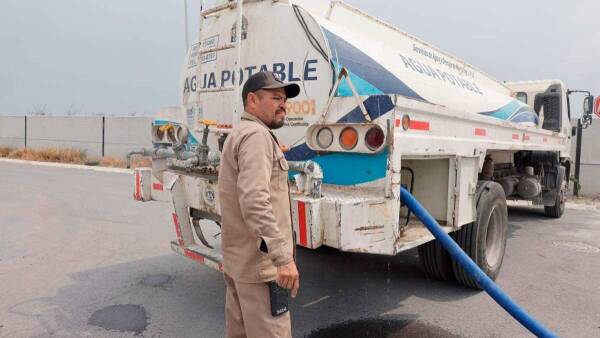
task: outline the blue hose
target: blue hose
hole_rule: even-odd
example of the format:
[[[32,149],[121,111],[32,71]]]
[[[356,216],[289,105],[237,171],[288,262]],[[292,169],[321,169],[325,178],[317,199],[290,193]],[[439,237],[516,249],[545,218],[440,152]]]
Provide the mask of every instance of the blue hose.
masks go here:
[[[539,337],[559,337],[547,328],[517,304],[494,283],[471,259],[458,245],[440,226],[437,222],[428,212],[403,186],[401,189],[401,200],[423,223],[440,243],[445,250],[477,281],[478,285],[482,288],[501,306],[512,316],[531,332]]]

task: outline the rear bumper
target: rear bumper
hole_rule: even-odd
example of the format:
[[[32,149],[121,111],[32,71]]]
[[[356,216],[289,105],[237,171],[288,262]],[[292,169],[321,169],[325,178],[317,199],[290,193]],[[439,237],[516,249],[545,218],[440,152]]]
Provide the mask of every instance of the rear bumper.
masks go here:
[[[434,238],[419,221],[411,221],[407,227],[403,227],[405,218],[400,216],[400,202],[394,198],[385,198],[382,189],[366,187],[323,187],[322,198],[312,198],[305,195],[291,193],[291,212],[293,229],[297,236],[297,244],[306,248],[315,249],[321,246],[328,246],[342,251],[386,255],[394,255],[430,241]],[[172,249],[183,256],[208,265],[218,270],[222,269],[222,259],[218,251],[204,247],[195,238],[194,230],[189,221],[189,207],[220,217],[218,197],[215,193],[216,189],[216,181],[172,172],[165,172],[163,180],[170,183],[163,186],[151,173],[150,169],[137,169],[135,176],[134,198],[138,200],[153,200],[177,202],[179,207],[174,208],[174,218],[182,221],[175,224],[178,240],[172,243]],[[178,182],[178,193],[173,198],[172,184]],[[445,232],[450,232],[453,227],[443,226]]]
[[[202,246],[195,246],[185,247],[176,241],[171,241],[171,249],[175,252],[183,256],[193,260],[198,263],[206,265],[218,271],[223,272],[222,256],[209,249]]]
[[[335,248],[347,252],[355,252],[386,255],[394,255],[400,252],[408,250],[434,239],[425,226],[416,220],[412,220],[401,232],[401,226],[405,225],[405,217],[400,217],[400,202],[392,198],[384,198],[382,192],[354,188],[345,191],[324,189],[322,198],[314,199],[303,196],[292,196],[291,203],[293,228],[297,236],[297,244],[305,248],[315,249],[323,245]],[[444,226],[446,232],[452,231],[452,227]]]

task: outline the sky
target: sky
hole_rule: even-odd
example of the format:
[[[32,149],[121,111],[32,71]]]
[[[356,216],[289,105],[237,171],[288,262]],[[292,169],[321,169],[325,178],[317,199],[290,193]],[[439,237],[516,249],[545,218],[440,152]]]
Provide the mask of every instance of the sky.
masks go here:
[[[0,115],[21,115],[43,111],[48,114],[61,115],[69,114],[152,115],[161,107],[177,105],[179,74],[185,52],[184,23],[184,0],[52,0],[1,0],[0,5]],[[499,80],[527,80],[557,78],[563,80],[569,88],[588,90],[600,96],[600,0],[549,1],[531,0],[491,2],[467,0],[433,1],[348,0],[347,2],[462,59]],[[188,0],[190,36],[196,35],[200,0]]]

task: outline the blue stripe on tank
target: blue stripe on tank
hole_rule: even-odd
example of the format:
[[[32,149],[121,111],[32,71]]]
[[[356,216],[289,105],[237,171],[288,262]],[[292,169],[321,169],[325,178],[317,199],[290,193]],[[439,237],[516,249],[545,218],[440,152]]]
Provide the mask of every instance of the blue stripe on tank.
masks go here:
[[[357,89],[359,95],[387,94],[399,94],[404,96],[422,101],[427,101],[419,95],[401,80],[371,57],[342,38],[323,27],[322,27],[332,52],[332,60],[338,71],[344,66],[350,73],[350,77]],[[352,96],[352,93],[347,84],[342,83],[336,94],[338,96]],[[360,93],[362,89],[365,93]]]
[[[348,69],[349,77],[356,91],[359,96],[378,95],[384,94],[382,91],[363,79],[358,76]],[[337,90],[336,96],[343,97],[350,97],[354,96],[351,88],[346,78],[342,78]],[[334,62],[334,66],[338,75],[342,67],[338,63]]]
[[[537,124],[539,120],[537,115],[531,107],[517,100],[514,100],[499,109],[492,111],[482,112],[478,114],[489,116],[499,119],[506,120],[518,123],[532,123]]]

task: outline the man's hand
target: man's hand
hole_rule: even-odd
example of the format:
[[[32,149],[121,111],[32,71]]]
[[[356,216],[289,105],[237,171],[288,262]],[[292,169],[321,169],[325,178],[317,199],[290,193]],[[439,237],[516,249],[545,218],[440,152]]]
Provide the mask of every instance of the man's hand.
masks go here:
[[[277,268],[277,284],[281,287],[288,289],[291,289],[291,293],[292,299],[296,297],[299,287],[299,273],[296,266],[294,261]]]

